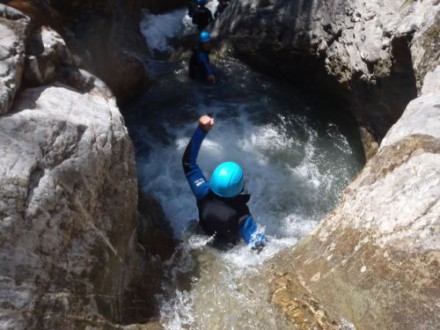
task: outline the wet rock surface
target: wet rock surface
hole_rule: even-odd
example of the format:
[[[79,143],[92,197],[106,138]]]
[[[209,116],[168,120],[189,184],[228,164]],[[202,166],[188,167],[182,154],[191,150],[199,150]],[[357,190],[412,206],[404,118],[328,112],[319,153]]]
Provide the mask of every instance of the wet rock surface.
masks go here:
[[[214,29],[224,41],[225,48],[229,48],[242,59],[270,73],[295,82],[303,86],[319,87],[319,92],[326,90],[333,94],[338,94],[350,102],[352,112],[365,131],[364,140],[367,145],[368,135],[372,135],[373,139],[380,142],[390,127],[399,118],[409,101],[417,96],[417,87],[420,87],[426,72],[431,71],[438,62],[438,27],[439,7],[437,1],[413,2],[415,1],[389,2],[371,1],[367,3],[355,0],[349,1],[310,1],[306,2],[278,0],[266,1],[233,1]],[[372,149],[367,155],[375,154]]]

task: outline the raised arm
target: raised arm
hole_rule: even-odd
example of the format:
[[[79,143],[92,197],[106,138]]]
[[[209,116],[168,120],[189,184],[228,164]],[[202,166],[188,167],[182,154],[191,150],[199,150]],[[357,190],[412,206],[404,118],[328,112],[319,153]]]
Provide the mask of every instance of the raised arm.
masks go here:
[[[199,118],[199,126],[198,126],[185,150],[182,161],[183,170],[193,193],[197,199],[203,198],[209,191],[209,186],[207,181],[197,163],[198,154],[202,143],[207,133],[214,125],[214,120],[210,117],[205,115]]]

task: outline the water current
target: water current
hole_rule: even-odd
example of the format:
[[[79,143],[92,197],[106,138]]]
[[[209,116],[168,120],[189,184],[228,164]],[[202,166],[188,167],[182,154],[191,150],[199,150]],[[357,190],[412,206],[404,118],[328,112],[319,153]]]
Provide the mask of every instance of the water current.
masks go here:
[[[164,263],[166,274],[161,293],[157,298],[161,313],[161,322],[166,329],[286,329],[291,326],[270,302],[268,284],[253,279],[265,261],[282,249],[294,246],[297,241],[315,227],[325,214],[334,207],[343,190],[365,163],[354,122],[333,102],[315,95],[306,94],[286,83],[278,81],[255,71],[234,59],[226,58],[213,60],[219,82],[213,87],[190,81],[187,76],[187,58],[172,62],[155,58],[153,54],[174,52],[166,40],[179,34],[194,32],[183,9],[162,15],[146,14],[141,27],[150,48],[155,50],[149,60],[151,72],[156,76],[156,82],[150,90],[127,108],[126,122],[136,148],[137,168],[141,188],[160,202],[173,228],[175,237],[182,241],[172,258]],[[211,114],[217,123],[203,143],[198,162],[207,177],[220,161],[234,161],[241,164],[245,172],[246,188],[252,195],[249,205],[254,217],[269,238],[268,246],[258,255],[242,243],[225,250],[216,249],[209,244],[212,239],[204,235],[196,227],[197,212],[196,205],[181,168],[182,154],[196,126],[197,118],[203,114]]]

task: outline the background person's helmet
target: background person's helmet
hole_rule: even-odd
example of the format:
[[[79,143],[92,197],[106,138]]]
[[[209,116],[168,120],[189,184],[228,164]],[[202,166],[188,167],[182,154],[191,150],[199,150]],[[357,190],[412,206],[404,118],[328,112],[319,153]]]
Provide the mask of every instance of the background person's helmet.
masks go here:
[[[243,177],[243,173],[242,169],[239,165],[234,162],[224,162],[217,166],[213,172],[210,180],[209,185],[212,191],[217,195],[221,197],[233,197],[241,193],[244,187]]]
[[[197,4],[200,5],[204,5],[208,2],[205,0],[197,0]]]
[[[212,40],[211,34],[210,33],[206,31],[202,31],[199,36],[199,42],[204,43],[208,42]]]

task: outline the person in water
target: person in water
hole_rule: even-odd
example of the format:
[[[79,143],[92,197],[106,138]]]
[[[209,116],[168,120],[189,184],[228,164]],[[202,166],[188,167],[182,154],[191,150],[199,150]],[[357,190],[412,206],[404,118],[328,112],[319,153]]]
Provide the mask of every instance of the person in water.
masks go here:
[[[224,10],[228,5],[231,2],[228,0],[219,0],[219,3],[214,14],[214,18],[217,18]]]
[[[199,41],[198,46],[193,49],[193,52],[189,62],[189,74],[190,78],[195,80],[206,81],[212,84],[216,84],[216,79],[209,60],[209,54],[212,48],[212,38],[209,32],[205,31],[202,31],[199,36]]]
[[[205,0],[197,0],[197,7],[193,10],[192,15],[192,23],[196,25],[197,25],[197,29],[200,31],[204,29],[213,21],[213,17],[211,11],[207,8],[205,6],[207,1]]]
[[[190,187],[197,201],[197,205],[199,213],[199,223],[203,230],[209,235],[215,235],[216,240],[222,242],[230,242],[235,243],[241,238],[254,249],[261,251],[267,243],[265,235],[257,230],[257,225],[252,216],[247,205],[250,199],[250,194],[243,193],[244,189],[243,172],[241,167],[237,163],[231,162],[225,162],[218,165],[214,170],[208,182],[197,163],[197,159],[200,148],[204,139],[208,133],[214,126],[214,119],[206,115],[202,115],[198,120],[198,126],[185,150],[182,160],[183,170],[188,181]]]
[[[188,5],[188,16],[192,18],[193,14],[195,11],[197,7],[197,0],[189,0]]]

